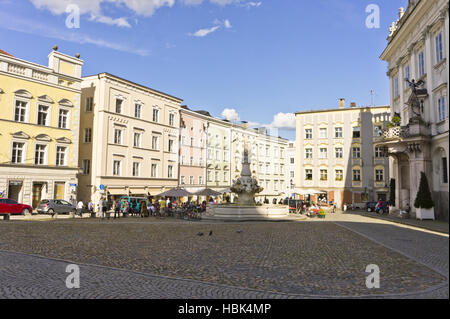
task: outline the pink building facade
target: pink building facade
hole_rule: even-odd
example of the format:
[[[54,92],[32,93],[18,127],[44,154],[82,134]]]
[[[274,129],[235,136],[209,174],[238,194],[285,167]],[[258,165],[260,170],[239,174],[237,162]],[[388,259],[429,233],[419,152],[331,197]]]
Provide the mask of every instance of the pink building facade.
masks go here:
[[[181,116],[180,131],[180,153],[179,186],[192,193],[194,193],[206,188],[206,141],[207,119],[205,116],[197,112],[190,110],[185,106],[182,106],[180,112]]]

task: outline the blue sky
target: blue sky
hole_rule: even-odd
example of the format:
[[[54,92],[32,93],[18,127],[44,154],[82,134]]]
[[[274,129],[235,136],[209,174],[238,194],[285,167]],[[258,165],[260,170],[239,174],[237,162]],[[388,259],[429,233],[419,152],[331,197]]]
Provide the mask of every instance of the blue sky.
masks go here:
[[[407,6],[407,0],[318,0],[314,1],[298,0],[68,0],[0,0],[0,48],[20,58],[46,65],[48,55],[53,45],[57,44],[61,52],[73,55],[79,51],[85,62],[83,75],[108,72],[179,97],[192,109],[205,109],[218,118],[227,109],[225,115],[258,124],[272,124],[280,129],[279,135],[288,138],[296,138],[292,129],[292,113],[297,111],[338,107],[338,98],[345,98],[348,104],[353,101],[360,105],[371,105],[370,89],[375,90],[374,101],[376,105],[389,105],[389,85],[386,73],[386,64],[378,59],[386,44],[389,26],[398,16],[398,8]],[[80,28],[70,29],[66,27],[67,14],[64,9],[71,3],[77,4],[81,11]],[[380,28],[366,28],[366,8],[371,3],[380,7]]]

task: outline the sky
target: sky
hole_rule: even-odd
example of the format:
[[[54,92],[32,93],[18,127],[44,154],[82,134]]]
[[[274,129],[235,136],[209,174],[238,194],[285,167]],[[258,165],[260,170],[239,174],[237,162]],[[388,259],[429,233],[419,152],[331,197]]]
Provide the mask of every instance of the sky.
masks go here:
[[[344,97],[348,106],[351,101],[363,106],[378,105],[389,105],[389,83],[386,75],[387,64],[379,59],[387,43],[388,30],[391,23],[398,19],[398,8],[407,6],[407,0],[213,0],[0,0],[0,49],[22,59],[44,65],[48,65],[48,55],[54,45],[58,45],[59,51],[73,56],[78,52],[84,61],[83,76],[107,72],[183,99],[183,104],[194,110],[206,110],[216,117],[249,122],[251,126],[269,126],[274,134],[290,139],[295,139],[295,112],[319,109],[337,108],[339,99]],[[365,11],[371,4],[379,7],[379,26],[367,28],[367,20],[374,22],[372,18],[375,11]],[[80,18],[77,24],[77,11]]]

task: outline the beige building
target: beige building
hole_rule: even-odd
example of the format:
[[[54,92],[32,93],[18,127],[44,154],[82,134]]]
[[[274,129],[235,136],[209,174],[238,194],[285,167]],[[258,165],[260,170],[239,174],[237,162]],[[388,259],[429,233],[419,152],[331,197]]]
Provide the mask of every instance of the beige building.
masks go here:
[[[426,174],[434,202],[436,218],[448,221],[449,203],[448,177],[449,135],[449,93],[448,89],[449,73],[448,65],[449,51],[449,0],[410,0],[407,9],[399,8],[399,19],[391,25],[387,46],[381,56],[382,60],[388,62],[388,73],[391,90],[391,112],[393,117],[400,118],[400,122],[383,133],[383,140],[380,144],[389,155],[391,163],[391,175],[395,180],[395,209],[405,209],[409,204],[413,218],[415,214],[414,202],[417,195],[421,171]],[[421,85],[410,86],[413,80]]]
[[[82,174],[79,178],[79,199],[86,201],[90,199],[97,200],[102,196],[107,196],[108,200],[124,195],[139,196],[154,196],[166,190],[178,186],[180,108],[182,100],[172,96],[132,82],[107,73],[95,75],[83,78],[82,87],[81,131],[79,164],[82,169]]]
[[[365,202],[378,200],[379,198],[387,199],[388,195],[389,168],[387,159],[379,148],[375,148],[374,142],[381,138],[381,133],[390,118],[390,110],[388,106],[374,107],[356,107],[355,103],[346,108],[345,101],[341,99],[339,108],[335,109],[300,112],[296,113],[296,167],[295,178],[296,192],[304,196],[311,195],[310,199],[315,202],[327,203],[331,201],[341,208],[345,203],[363,207]]]
[[[80,109],[82,60],[59,52],[55,48],[49,55],[48,67],[20,59],[0,50],[0,143],[2,147],[0,154],[0,197],[7,197],[32,206],[36,208],[41,199],[50,199],[75,200],[77,195],[78,154]]]

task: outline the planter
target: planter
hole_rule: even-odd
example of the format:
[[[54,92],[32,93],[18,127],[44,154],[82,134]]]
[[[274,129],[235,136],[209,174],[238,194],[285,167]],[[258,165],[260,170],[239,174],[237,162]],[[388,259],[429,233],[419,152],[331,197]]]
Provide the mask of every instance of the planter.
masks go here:
[[[434,206],[430,209],[420,208],[416,208],[416,219],[420,219],[421,220],[426,219],[430,219],[435,220],[434,210]]]
[[[318,218],[326,219],[325,218],[326,215],[322,215],[318,214]]]

